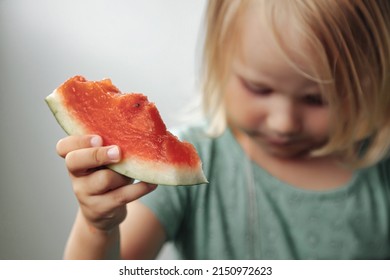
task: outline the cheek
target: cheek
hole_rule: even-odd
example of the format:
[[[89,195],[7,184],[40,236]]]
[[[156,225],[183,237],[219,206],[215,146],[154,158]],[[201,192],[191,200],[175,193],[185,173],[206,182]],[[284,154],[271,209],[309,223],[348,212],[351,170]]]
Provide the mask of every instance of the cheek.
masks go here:
[[[323,112],[319,112],[310,116],[307,120],[310,120],[307,124],[312,134],[316,135],[320,138],[326,137],[329,135],[330,129],[330,119],[328,110],[324,110]]]
[[[261,124],[265,114],[264,115],[263,111],[260,106],[255,107],[257,108],[250,108],[243,113],[243,121],[246,125],[247,126],[255,128],[259,127]]]
[[[259,111],[258,105],[254,99],[243,89],[237,83],[231,82],[226,89],[225,96],[225,105],[228,121],[233,122],[237,124],[249,126],[256,125],[258,122],[260,109]]]

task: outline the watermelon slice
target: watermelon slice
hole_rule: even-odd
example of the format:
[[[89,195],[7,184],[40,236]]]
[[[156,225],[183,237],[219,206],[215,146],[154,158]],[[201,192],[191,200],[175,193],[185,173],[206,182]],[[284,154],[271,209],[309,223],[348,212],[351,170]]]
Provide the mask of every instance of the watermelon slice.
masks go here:
[[[118,145],[123,153],[121,162],[107,166],[113,170],[126,176],[145,182],[166,185],[193,185],[207,182],[202,170],[202,163],[193,145],[187,142],[182,142],[175,136],[168,131],[155,105],[149,101],[145,95],[137,93],[122,93],[112,83],[110,79],[106,79],[99,81],[87,81],[82,75],[71,78],[54,90],[45,100],[58,122],[69,135],[96,134],[102,136],[104,145]]]

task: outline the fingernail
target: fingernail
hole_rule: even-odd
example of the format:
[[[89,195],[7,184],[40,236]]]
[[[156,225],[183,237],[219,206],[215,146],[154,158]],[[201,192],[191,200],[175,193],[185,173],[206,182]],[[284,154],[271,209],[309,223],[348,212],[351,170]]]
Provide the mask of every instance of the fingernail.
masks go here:
[[[120,157],[120,155],[119,148],[117,146],[113,146],[109,148],[107,152],[107,156],[113,161],[118,161]]]
[[[102,146],[102,138],[99,136],[93,136],[90,141],[91,145],[94,147],[98,147]]]

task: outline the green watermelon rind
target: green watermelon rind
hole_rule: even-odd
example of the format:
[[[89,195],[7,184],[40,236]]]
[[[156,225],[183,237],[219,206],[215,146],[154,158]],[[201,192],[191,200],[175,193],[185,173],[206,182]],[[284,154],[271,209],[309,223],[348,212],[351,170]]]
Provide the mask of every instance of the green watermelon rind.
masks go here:
[[[197,169],[184,167],[160,162],[145,161],[136,157],[122,159],[119,163],[108,165],[107,167],[118,173],[136,180],[161,185],[174,186],[197,185],[199,184],[208,183],[202,169],[201,163]],[[64,131],[69,135],[81,135],[88,134],[88,130],[79,122],[75,120],[64,106],[60,96],[55,89],[51,94],[46,97],[45,100],[55,118]]]

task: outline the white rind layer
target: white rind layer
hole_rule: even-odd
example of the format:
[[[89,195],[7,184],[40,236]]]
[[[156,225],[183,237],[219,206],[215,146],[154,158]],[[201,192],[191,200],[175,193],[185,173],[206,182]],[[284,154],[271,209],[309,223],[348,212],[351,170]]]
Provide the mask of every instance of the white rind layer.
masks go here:
[[[174,165],[161,162],[146,161],[135,158],[127,158],[116,164],[108,165],[109,168],[121,174],[134,179],[150,183],[175,186],[182,185],[192,185],[206,183],[208,182],[204,175],[201,164],[197,169],[189,168],[182,168]],[[88,134],[88,131],[68,113],[68,110],[62,105],[62,101],[60,96],[55,89],[50,95],[44,98],[56,119],[63,129],[70,135],[77,135]]]

